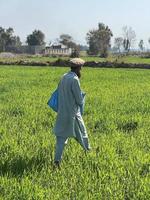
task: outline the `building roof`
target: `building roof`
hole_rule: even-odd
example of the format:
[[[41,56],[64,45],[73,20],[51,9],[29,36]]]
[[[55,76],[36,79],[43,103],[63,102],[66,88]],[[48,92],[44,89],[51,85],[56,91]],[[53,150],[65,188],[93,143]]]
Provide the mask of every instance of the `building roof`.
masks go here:
[[[68,47],[62,44],[58,44],[54,43],[56,44],[51,44],[51,45],[46,47],[46,48],[57,49],[68,49]]]

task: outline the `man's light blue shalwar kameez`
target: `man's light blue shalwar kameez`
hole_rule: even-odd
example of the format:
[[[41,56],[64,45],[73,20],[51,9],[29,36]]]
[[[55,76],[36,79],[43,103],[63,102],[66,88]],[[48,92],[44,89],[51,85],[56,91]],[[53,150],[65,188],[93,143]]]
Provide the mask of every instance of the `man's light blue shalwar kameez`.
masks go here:
[[[57,138],[65,143],[68,137],[74,137],[82,146],[85,150],[89,150],[90,148],[88,141],[88,137],[85,125],[80,112],[80,108],[83,104],[83,97],[81,93],[80,84],[78,76],[73,72],[69,72],[63,76],[58,86],[58,111],[55,125],[54,130],[54,132]],[[60,144],[56,144],[56,152],[59,145]],[[55,154],[55,159],[56,161],[57,157]]]

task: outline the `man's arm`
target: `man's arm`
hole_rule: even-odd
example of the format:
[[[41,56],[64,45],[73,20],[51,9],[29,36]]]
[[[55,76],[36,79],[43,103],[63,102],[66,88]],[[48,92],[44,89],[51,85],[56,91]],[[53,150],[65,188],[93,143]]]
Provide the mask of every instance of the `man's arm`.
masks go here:
[[[80,106],[83,104],[83,98],[81,93],[80,84],[79,80],[75,78],[76,79],[73,79],[72,87],[72,91],[75,98],[76,103]]]

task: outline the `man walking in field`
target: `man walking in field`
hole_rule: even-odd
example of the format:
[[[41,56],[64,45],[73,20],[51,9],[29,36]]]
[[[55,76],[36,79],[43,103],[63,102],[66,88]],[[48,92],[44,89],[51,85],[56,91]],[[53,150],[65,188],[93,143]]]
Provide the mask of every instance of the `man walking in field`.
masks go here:
[[[81,145],[85,150],[90,150],[90,146],[88,141],[88,137],[85,125],[81,115],[82,113],[83,106],[85,93],[82,93],[80,88],[80,84],[79,80],[81,76],[81,72],[80,71],[85,61],[79,58],[75,58],[70,61],[71,67],[71,71],[63,75],[63,76],[58,86],[58,110],[57,117],[54,129],[54,132],[56,136],[56,143],[55,152],[54,165],[59,166],[62,158],[62,154],[64,149],[65,144],[67,144],[67,140],[72,137],[76,139]]]

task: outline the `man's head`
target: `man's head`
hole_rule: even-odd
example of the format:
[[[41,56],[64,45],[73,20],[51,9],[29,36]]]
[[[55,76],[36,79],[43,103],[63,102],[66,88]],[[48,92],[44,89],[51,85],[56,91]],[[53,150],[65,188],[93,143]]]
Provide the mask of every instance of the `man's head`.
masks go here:
[[[80,71],[85,62],[85,61],[79,58],[74,58],[70,60],[71,67],[71,71],[75,72],[80,79],[81,76],[81,72]]]

